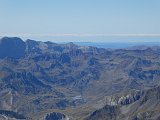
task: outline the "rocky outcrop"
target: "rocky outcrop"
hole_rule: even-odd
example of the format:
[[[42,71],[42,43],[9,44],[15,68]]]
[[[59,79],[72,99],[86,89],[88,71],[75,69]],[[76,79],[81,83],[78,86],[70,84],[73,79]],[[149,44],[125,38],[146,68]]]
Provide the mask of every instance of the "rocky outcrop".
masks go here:
[[[121,93],[114,95],[110,96],[106,96],[104,100],[105,104],[112,106],[123,105],[121,106],[126,105],[128,105],[133,103],[140,99],[143,95],[144,93],[144,91],[132,91],[134,92],[126,93]]]
[[[116,106],[111,106],[107,105],[101,109],[94,111],[90,116],[85,119],[86,120],[114,120],[118,119],[118,116],[120,112],[120,109]]]
[[[121,119],[130,120],[159,120],[160,116],[159,117],[160,107],[159,103],[160,101],[160,86],[147,90],[142,91],[144,92],[139,92],[131,95],[131,94],[126,95],[119,98],[118,101],[119,104],[116,104],[116,99],[112,97],[112,100],[111,97],[107,100],[109,101],[110,99],[110,106],[107,102],[107,105],[106,105],[100,109],[97,110],[91,113],[86,119],[89,120],[123,120]]]
[[[3,118],[5,120],[26,120],[29,118],[27,118],[21,114],[20,114],[16,112],[3,110],[0,110],[0,115],[1,117],[0,118]]]
[[[143,93],[143,90],[142,92],[138,92],[133,94],[129,94],[125,96],[120,97],[118,100],[118,104],[125,105],[131,104],[132,103],[138,100],[142,97]]]
[[[69,120],[68,116],[65,115],[61,113],[54,112],[52,113],[47,114],[44,118],[44,120]]]

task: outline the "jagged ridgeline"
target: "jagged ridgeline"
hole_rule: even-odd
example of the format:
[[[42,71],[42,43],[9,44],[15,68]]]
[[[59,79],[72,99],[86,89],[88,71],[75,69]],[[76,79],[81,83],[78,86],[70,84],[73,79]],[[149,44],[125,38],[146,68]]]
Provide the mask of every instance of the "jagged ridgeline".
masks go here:
[[[110,49],[98,48],[90,46],[80,46],[72,43],[62,44],[58,44],[51,42],[45,42],[30,40],[24,41],[16,37],[5,37],[0,39],[0,110],[2,111],[0,114],[0,119],[19,119],[48,120],[55,119],[77,120],[81,119],[108,120],[120,120],[124,119],[129,120],[158,120],[160,117],[159,95],[160,73],[160,47],[146,47],[142,49],[138,47],[130,49]]]

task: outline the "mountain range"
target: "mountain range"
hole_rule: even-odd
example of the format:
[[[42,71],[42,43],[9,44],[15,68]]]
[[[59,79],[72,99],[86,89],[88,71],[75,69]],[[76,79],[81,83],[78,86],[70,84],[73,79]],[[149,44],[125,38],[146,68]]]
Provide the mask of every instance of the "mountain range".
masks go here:
[[[127,120],[160,120],[160,85],[160,47],[138,47],[123,49],[111,49],[99,48],[91,46],[82,46],[71,43],[59,44],[48,41],[48,42],[35,41],[29,39],[25,41],[17,37],[5,37],[0,39],[0,119],[11,119],[51,120]]]

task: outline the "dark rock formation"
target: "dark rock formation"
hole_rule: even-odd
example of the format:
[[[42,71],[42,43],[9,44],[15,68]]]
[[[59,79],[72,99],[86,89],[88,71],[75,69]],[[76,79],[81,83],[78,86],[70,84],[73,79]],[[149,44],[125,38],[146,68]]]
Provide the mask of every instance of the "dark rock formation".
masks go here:
[[[26,47],[25,42],[23,41],[19,38],[15,37],[11,38],[7,37],[3,37],[5,38],[0,39],[0,58],[6,58],[4,57],[15,58],[19,58],[24,56],[25,55],[25,51]]]
[[[61,113],[53,112],[54,113],[47,114],[44,119],[45,120],[65,120],[66,118],[66,116],[65,115]]]

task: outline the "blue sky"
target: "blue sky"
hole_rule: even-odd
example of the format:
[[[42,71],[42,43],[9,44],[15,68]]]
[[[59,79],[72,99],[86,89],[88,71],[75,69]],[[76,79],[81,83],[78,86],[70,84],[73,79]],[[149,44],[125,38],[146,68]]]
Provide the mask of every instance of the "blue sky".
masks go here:
[[[67,36],[72,37],[79,37],[80,40],[82,37],[95,36],[100,36],[125,35],[129,34],[134,36],[139,35],[145,36],[149,35],[154,36],[154,34],[158,34],[160,37],[160,0],[0,0],[0,36],[15,35],[24,37],[46,39],[46,38],[63,37]]]

